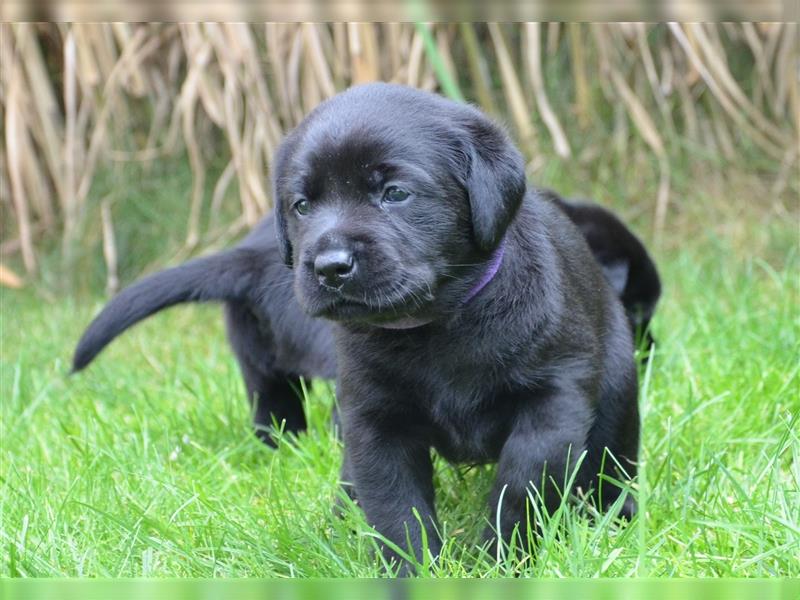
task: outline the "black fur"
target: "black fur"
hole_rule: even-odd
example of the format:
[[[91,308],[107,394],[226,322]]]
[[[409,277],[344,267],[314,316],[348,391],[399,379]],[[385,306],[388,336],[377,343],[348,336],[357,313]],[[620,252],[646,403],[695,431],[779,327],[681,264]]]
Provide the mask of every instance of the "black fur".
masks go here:
[[[438,550],[430,449],[455,462],[498,462],[497,480],[489,500],[492,524],[502,494],[501,536],[507,538],[516,524],[525,524],[527,490],[532,482],[552,510],[567,472],[585,450],[576,484],[607,506],[620,492],[601,480],[635,475],[639,433],[636,369],[629,318],[638,325],[648,322],[661,289],[652,261],[636,238],[611,213],[590,205],[567,203],[549,193],[525,188],[522,159],[503,131],[474,108],[401,86],[374,84],[354,88],[318,106],[284,142],[275,161],[276,210],[235,249],[147,277],[112,300],[85,333],[74,356],[75,369],[83,368],[111,339],[138,320],[178,301],[224,300],[229,336],[254,403],[257,429],[265,433],[274,417],[290,431],[301,431],[306,423],[291,384],[299,377],[335,377],[345,449],[342,478],[377,529],[390,540],[419,554],[424,534],[434,555]],[[331,249],[351,257],[352,269],[333,284],[317,272],[315,258]],[[497,274],[472,300],[465,301],[502,243],[504,254]],[[402,190],[408,197],[385,195],[390,186]],[[610,451],[626,472],[617,470],[605,452]],[[612,267],[622,260],[624,278]],[[635,508],[629,499],[623,510],[629,515]],[[417,509],[423,526],[411,514]]]
[[[649,326],[662,289],[655,265],[641,241],[612,213],[596,204],[563,199],[549,189],[546,196],[557,204],[578,227],[586,239],[595,257],[600,263],[606,277],[623,303],[632,329],[640,346],[648,350],[655,344]]]

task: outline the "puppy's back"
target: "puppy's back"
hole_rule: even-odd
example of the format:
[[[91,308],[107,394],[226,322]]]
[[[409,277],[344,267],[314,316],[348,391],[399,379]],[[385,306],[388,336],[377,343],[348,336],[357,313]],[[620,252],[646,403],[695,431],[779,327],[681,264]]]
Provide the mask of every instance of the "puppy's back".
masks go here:
[[[596,204],[566,200],[549,191],[543,191],[543,195],[561,209],[580,230],[587,242],[595,258],[600,264],[607,279],[621,299],[633,328],[646,329],[652,316],[661,293],[661,284],[655,264],[642,242],[621,220],[608,210]]]

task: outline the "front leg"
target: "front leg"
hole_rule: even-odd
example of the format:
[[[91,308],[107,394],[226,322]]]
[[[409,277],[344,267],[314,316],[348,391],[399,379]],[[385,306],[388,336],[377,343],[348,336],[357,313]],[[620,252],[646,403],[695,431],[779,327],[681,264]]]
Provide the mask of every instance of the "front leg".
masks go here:
[[[344,498],[346,496],[349,500],[355,504],[359,503],[356,493],[350,458],[346,450],[343,454],[343,459],[340,471],[339,485],[343,494],[337,495],[334,501],[333,512],[338,517],[344,517],[347,511],[347,504]]]
[[[396,422],[391,424],[374,416],[367,418],[361,415],[344,414],[345,468],[354,485],[359,502],[369,522],[382,535],[402,549],[410,548],[416,559],[422,563],[423,536],[427,536],[427,546],[435,558],[442,546],[436,528],[432,464],[430,450],[424,443],[396,427]],[[402,560],[391,548],[385,546],[381,549],[388,560]],[[410,573],[410,565],[403,566],[403,573]],[[413,508],[419,515],[419,519],[414,515]]]
[[[486,538],[495,539],[497,535],[508,543],[517,524],[524,541],[528,536],[527,525],[537,528],[537,523],[529,521],[529,492],[532,487],[541,496],[548,513],[552,514],[558,507],[567,482],[584,448],[592,416],[590,405],[581,391],[572,391],[555,391],[520,404],[499,458],[496,479],[490,496],[491,528],[486,531]],[[492,530],[498,523],[498,507],[502,496],[498,532]]]

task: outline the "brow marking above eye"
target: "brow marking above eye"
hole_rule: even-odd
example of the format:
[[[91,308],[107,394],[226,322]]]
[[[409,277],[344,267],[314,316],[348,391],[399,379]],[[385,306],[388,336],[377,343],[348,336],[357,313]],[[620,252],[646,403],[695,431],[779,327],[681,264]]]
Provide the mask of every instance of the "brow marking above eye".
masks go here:
[[[369,175],[367,179],[369,185],[377,187],[380,186],[385,178],[385,174],[378,168],[373,168]]]

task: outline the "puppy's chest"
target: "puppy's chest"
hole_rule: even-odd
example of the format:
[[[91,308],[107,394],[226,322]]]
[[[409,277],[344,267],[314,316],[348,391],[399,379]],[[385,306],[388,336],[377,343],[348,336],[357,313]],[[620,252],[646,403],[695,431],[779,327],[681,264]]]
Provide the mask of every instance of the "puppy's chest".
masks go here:
[[[508,432],[508,426],[515,410],[514,401],[506,394],[483,381],[478,381],[473,377],[463,377],[458,380],[441,377],[420,387],[416,402],[431,432],[431,443],[441,455],[453,462],[489,462],[497,459]]]
[[[451,462],[483,463],[497,460],[521,402],[533,400],[527,378],[530,374],[518,357],[509,357],[481,350],[473,345],[451,343],[393,347],[393,361],[373,362],[371,372],[380,374],[381,384],[393,399],[392,404],[399,409],[398,419],[410,418],[427,434],[429,443],[443,456]]]

